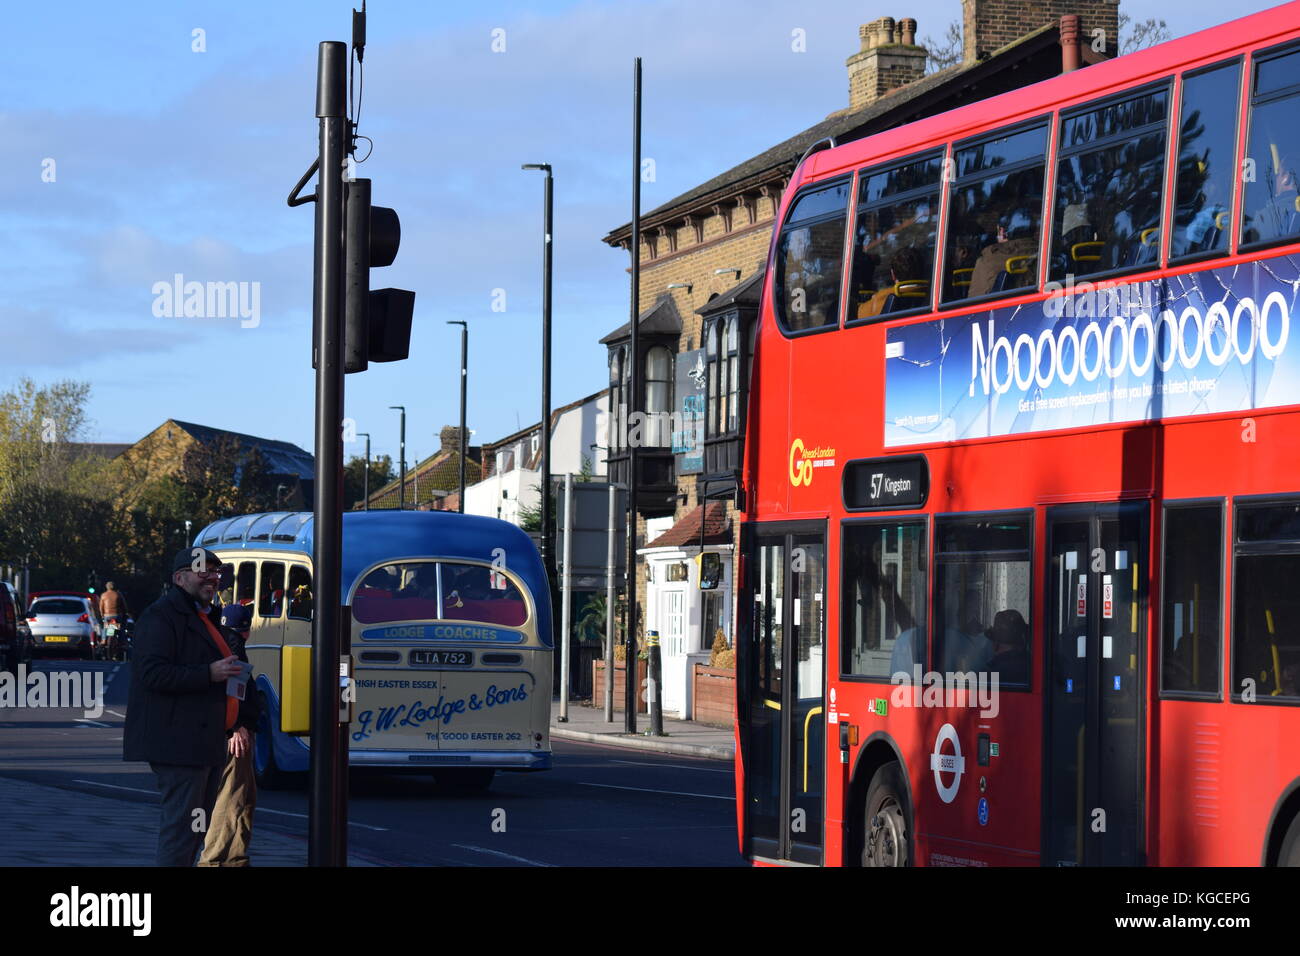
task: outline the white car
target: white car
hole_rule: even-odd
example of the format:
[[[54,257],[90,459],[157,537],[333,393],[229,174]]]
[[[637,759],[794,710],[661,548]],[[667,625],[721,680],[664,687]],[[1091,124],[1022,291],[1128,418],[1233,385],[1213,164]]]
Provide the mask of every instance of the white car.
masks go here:
[[[32,637],[33,656],[44,654],[76,655],[92,661],[97,656],[101,643],[99,615],[89,598],[73,595],[47,595],[34,598],[27,612],[27,621]]]

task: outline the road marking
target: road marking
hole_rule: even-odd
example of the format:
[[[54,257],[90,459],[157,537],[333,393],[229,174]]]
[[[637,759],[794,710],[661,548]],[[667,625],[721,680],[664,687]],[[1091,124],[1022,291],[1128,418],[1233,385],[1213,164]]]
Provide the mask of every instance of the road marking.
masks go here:
[[[260,807],[255,807],[255,812],[263,812],[271,814],[287,816],[303,819],[308,819],[308,815],[292,812]],[[349,825],[377,832],[388,832],[388,828],[373,826],[353,821],[349,821]]]
[[[735,802],[735,797],[685,792],[630,787],[584,782],[578,782],[582,785],[594,787],[642,792],[666,795],[679,795]]]
[[[75,779],[71,782],[81,783],[105,788],[146,794],[158,796],[157,790],[153,791],[107,784],[95,781],[80,779]]]
[[[469,845],[453,844],[453,847],[495,856],[525,864],[538,867],[553,867],[554,865],[542,862],[535,861],[503,852]]]
[[[702,772],[709,772],[727,774],[735,774],[733,769],[722,770],[713,768],[697,767],[686,765],[665,764],[646,762],[641,762],[613,759],[611,763],[661,768],[672,768],[694,770]]]
[[[117,711],[110,709],[106,709],[105,712],[111,714],[120,718],[125,719],[126,715]]]
[[[83,718],[79,718],[75,721],[83,726],[88,725],[104,728],[109,728],[113,725]]]

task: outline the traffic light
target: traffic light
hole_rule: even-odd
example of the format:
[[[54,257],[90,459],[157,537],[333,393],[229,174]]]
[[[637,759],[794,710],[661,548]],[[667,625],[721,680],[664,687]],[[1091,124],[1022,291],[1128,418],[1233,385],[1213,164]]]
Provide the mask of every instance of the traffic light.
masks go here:
[[[391,265],[395,259],[400,242],[400,222],[394,209],[371,205],[371,179],[355,179],[346,182],[345,241],[346,272],[344,302],[344,372],[363,372],[370,362],[404,361],[408,356],[415,294],[409,291],[389,288],[371,291],[369,287],[369,269]]]
[[[98,581],[98,577],[95,571],[88,572],[87,581],[87,589],[88,593],[93,594],[96,592]]]

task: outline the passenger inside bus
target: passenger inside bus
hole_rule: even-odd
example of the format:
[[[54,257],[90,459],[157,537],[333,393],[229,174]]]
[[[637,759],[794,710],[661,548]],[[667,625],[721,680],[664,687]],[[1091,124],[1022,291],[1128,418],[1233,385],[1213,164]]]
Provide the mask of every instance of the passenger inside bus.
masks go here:
[[[1037,235],[1012,237],[1012,232],[1002,223],[997,224],[992,243],[984,246],[972,269],[969,286],[966,291],[967,296],[974,297],[1026,284],[1008,276],[1020,276],[1032,270],[1038,249],[1038,239]]]
[[[929,275],[924,256],[916,249],[906,245],[895,252],[890,262],[890,282],[874,292],[867,301],[858,305],[857,318],[866,318],[909,308],[913,305],[925,305],[928,300]]]
[[[992,654],[986,666],[989,672],[997,674],[1001,685],[1027,686],[1029,682],[1028,625],[1018,610],[1011,608],[996,612],[993,625],[984,633],[991,645]]]
[[[1278,155],[1275,146],[1267,180],[1270,196],[1265,205],[1252,216],[1251,221],[1261,240],[1286,237],[1300,234],[1300,193],[1297,189],[1295,163]]]

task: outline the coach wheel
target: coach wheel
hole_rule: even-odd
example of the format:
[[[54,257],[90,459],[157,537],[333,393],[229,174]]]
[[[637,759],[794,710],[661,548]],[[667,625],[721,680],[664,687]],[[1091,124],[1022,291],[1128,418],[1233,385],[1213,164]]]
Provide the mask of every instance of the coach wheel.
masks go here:
[[[457,768],[453,769],[440,770],[435,773],[436,782],[440,787],[451,790],[468,791],[480,791],[487,790],[491,784],[496,772],[495,768]]]
[[[889,763],[876,771],[869,786],[866,799],[862,863],[863,867],[903,867],[908,865],[910,836],[907,825],[906,801],[901,772],[896,763]]]
[[[270,707],[267,695],[263,692],[259,692],[259,713],[253,749],[253,763],[256,783],[259,789],[274,790],[290,789],[302,775],[288,772],[278,767],[275,759]]]
[[[1283,839],[1278,859],[1278,865],[1284,867],[1300,867],[1300,813],[1291,822]]]

